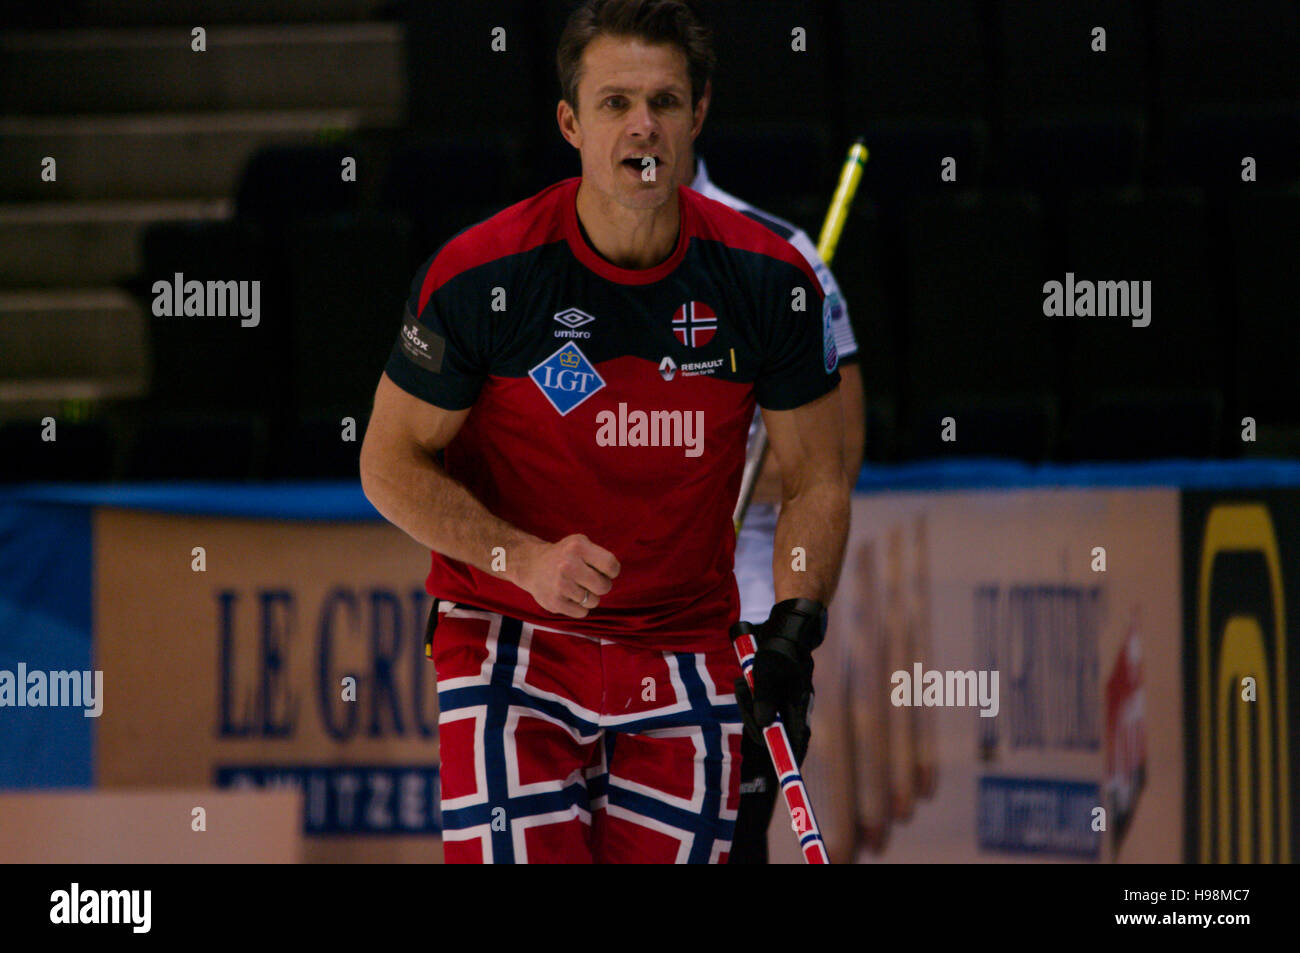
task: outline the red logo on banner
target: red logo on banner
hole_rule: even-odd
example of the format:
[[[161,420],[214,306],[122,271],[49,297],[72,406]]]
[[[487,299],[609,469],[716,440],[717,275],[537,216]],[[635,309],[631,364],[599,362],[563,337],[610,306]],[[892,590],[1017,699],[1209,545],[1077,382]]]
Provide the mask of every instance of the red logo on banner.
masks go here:
[[[718,327],[716,313],[704,303],[689,301],[678,308],[673,315],[673,331],[680,343],[689,347],[700,347],[711,341]]]

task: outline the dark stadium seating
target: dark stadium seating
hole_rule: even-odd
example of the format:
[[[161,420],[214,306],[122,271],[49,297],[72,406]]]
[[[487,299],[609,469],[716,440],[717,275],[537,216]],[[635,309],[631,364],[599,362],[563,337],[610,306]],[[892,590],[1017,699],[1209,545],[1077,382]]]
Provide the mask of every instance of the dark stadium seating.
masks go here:
[[[374,391],[396,337],[414,272],[408,268],[410,229],[403,221],[380,215],[355,218],[338,218],[300,223],[289,234],[289,283],[291,298],[292,349],[287,369],[293,383],[289,402],[299,418],[312,412],[361,417],[369,413]]]
[[[1297,52],[1300,48],[1300,7],[1292,0],[1163,0],[1156,4],[1156,32],[1162,47],[1160,97],[1165,107],[1174,110],[1198,105],[1293,104],[1300,96],[1300,72],[1297,68]]]
[[[827,15],[828,4],[804,4],[794,12],[789,4],[764,0],[711,0],[706,5],[706,15],[711,17],[718,35],[715,48],[718,63],[709,120],[722,127],[737,123],[772,121],[822,123],[837,110],[832,73],[836,38]],[[799,51],[793,48],[795,30],[803,30],[807,50]]]
[[[268,476],[273,479],[354,479],[358,478],[360,449],[369,416],[354,416],[355,426],[349,433],[355,436],[353,441],[344,440],[345,426],[342,415],[335,416],[312,414],[304,419],[295,421],[284,431],[275,435],[269,451]]]
[[[907,335],[902,394],[906,414],[904,452],[908,456],[959,455],[1000,455],[1042,459],[1049,453],[1055,437],[1056,405],[1050,386],[1055,376],[1055,327],[1041,312],[1044,273],[1041,209],[1031,196],[1013,193],[964,193],[921,200],[905,215],[904,243],[907,260]],[[950,416],[957,420],[957,441],[942,442],[940,420]]]
[[[1158,3],[1156,25],[1160,42],[1158,104],[1164,115],[1157,174],[1162,182],[1197,185],[1212,193],[1241,188],[1242,158],[1248,155],[1256,159],[1258,184],[1275,185],[1300,180],[1300,6],[1291,0],[1245,0],[1226,4],[1209,0]]]
[[[817,235],[847,146],[861,134],[871,153],[835,266],[860,338],[869,407],[867,456],[874,461],[954,453],[1078,459],[1284,452],[1300,449],[1300,402],[1292,366],[1300,348],[1290,284],[1300,252],[1300,4],[1293,0],[841,0],[693,0],[717,30],[714,101],[697,147],[719,187]],[[149,326],[150,393],[116,426],[93,420],[69,429],[63,449],[4,471],[53,479],[110,476],[351,476],[356,448],[337,439],[341,416],[364,422],[416,268],[457,232],[581,170],[578,154],[556,129],[555,43],[574,0],[480,0],[462,4],[268,0],[270,13],[222,8],[212,22],[311,31],[314,23],[363,25],[340,54],[406,71],[405,123],[400,93],[348,105],[326,81],[266,112],[244,77],[229,99],[203,106],[222,121],[247,114],[216,152],[194,133],[203,84],[182,88],[157,128],[96,129],[141,105],[80,117],[54,102],[27,110],[59,125],[59,180],[22,186],[21,155],[44,155],[47,131],[16,130],[6,247],[36,249],[1,262],[16,289],[98,288],[126,276]],[[1135,329],[1119,318],[1045,318],[1041,285],[1070,271],[1083,280],[1152,280],[1153,324]],[[244,329],[237,318],[152,316],[152,283],[185,279],[261,282],[261,325]],[[53,0],[40,14],[0,13],[0,24],[42,28],[160,28],[188,22],[182,9]],[[21,62],[60,63],[40,34],[13,40]],[[1262,442],[1245,448],[1237,437],[1242,415],[1257,418]],[[11,424],[0,434],[0,453],[32,436]],[[958,418],[957,443],[939,441],[941,417]],[[341,181],[343,156],[358,158],[358,182]],[[1107,29],[1106,52],[1091,50],[1093,27]],[[794,28],[807,30],[807,53],[790,49]],[[1257,182],[1241,181],[1243,157],[1255,159]],[[956,160],[957,182],[940,179],[942,159]],[[25,71],[10,69],[11,87],[26,91]],[[505,51],[492,50],[493,28],[505,29]],[[405,41],[379,21],[404,20]]]
[[[886,260],[881,224],[876,207],[868,198],[862,198],[856,204],[845,226],[832,267],[849,310],[850,319],[859,348],[858,359],[867,404],[865,457],[879,462],[895,459],[898,452],[898,305],[895,294],[888,289],[883,272]]]
[[[1161,154],[1162,174],[1167,182],[1193,185],[1214,192],[1242,189],[1249,190],[1300,181],[1300,105],[1294,104],[1275,108],[1245,105],[1191,110],[1171,118]],[[1244,157],[1255,159],[1254,182],[1242,181]]]
[[[217,411],[273,408],[282,402],[281,363],[288,343],[284,277],[268,270],[265,239],[259,227],[236,221],[163,222],[147,228],[142,241],[142,270],[137,286],[143,296],[142,304],[149,314],[152,376],[151,400],[170,410],[203,409]],[[260,314],[257,326],[243,327],[239,317],[153,316],[153,283],[160,280],[170,283],[178,271],[187,280],[260,281]]]
[[[1296,372],[1300,355],[1300,323],[1296,319],[1294,277],[1300,257],[1300,187],[1287,190],[1262,190],[1239,196],[1228,211],[1234,276],[1234,356],[1232,374],[1235,385],[1235,410],[1227,429],[1230,436],[1239,429],[1241,416],[1254,416],[1259,427],[1300,426],[1300,373]]]
[[[980,116],[986,113],[988,90],[987,50],[977,4],[971,0],[843,0],[839,5],[842,49],[844,108],[850,134],[871,120],[887,117]]]
[[[1206,206],[1197,192],[1163,191],[1148,194],[1133,190],[1075,196],[1067,213],[1067,268],[1078,280],[1151,281],[1150,325],[1136,328],[1127,317],[1054,317],[1067,331],[1068,453],[1075,458],[1138,458],[1213,455],[1217,446],[1223,399],[1224,342],[1216,310],[1222,291],[1213,280]]]
[[[1016,121],[1006,131],[992,175],[997,184],[1008,187],[1023,186],[1045,193],[1060,193],[1100,187],[1120,187],[1138,184],[1146,146],[1146,125],[1140,119],[1119,115],[1098,115],[1084,117],[1040,116]]]
[[[55,439],[49,442],[42,439],[45,428],[40,421],[17,421],[0,424],[0,481],[10,483],[47,481],[70,482],[94,482],[108,480],[113,474],[113,445],[109,428],[103,420],[77,422],[59,418],[54,434]]]
[[[524,195],[509,199],[515,160],[502,137],[483,136],[471,139],[433,138],[416,140],[398,148],[385,175],[381,191],[381,206],[412,222],[414,249],[420,262],[456,233]]]
[[[1150,96],[1149,61],[1150,41],[1139,0],[1088,0],[1067,4],[1046,4],[1024,0],[997,0],[994,13],[1000,80],[997,90],[1000,139],[991,181],[1006,187],[1026,187],[1048,193],[1049,204],[1055,201],[1053,195],[1085,188],[1132,185],[1139,183],[1147,133],[1145,117]],[[1106,51],[1094,51],[1093,29],[1099,27],[1106,29]]]
[[[823,125],[794,123],[777,125],[768,124],[706,129],[697,143],[697,151],[707,162],[710,176],[722,188],[757,206],[811,192],[826,195],[834,188],[840,155],[831,156],[829,139]]]
[[[717,186],[770,213],[794,223],[816,238],[835,184],[840,157],[831,155],[825,129],[816,126],[783,125],[733,127],[708,132],[700,137],[697,153],[706,160],[710,178]]]
[[[251,480],[264,477],[268,424],[264,415],[253,413],[239,415],[192,412],[182,414],[144,407],[135,416],[133,436],[129,437],[124,476],[128,480]]]
[[[355,157],[356,149],[345,145],[293,145],[262,148],[252,157],[242,173],[236,194],[236,213],[241,218],[267,223],[278,223],[299,218],[346,212],[356,207],[359,200],[359,184],[355,181],[344,181],[342,163],[345,157]]]
[[[539,3],[518,3],[513,0],[475,0],[471,4],[413,3],[406,4],[406,56],[408,127],[414,135],[474,134],[508,128],[524,132],[535,119],[540,89],[548,74],[554,76],[554,46],[537,42]],[[504,30],[505,50],[495,52],[492,47],[495,29]]]
[[[581,163],[578,151],[563,138],[555,122],[540,124],[535,135],[529,144],[527,161],[515,162],[516,182],[509,196],[511,202],[526,198],[561,180],[581,175]]]
[[[859,130],[870,153],[861,184],[864,192],[882,203],[891,204],[911,193],[976,188],[984,185],[989,148],[989,130],[983,120],[932,120],[880,120],[867,123]],[[941,178],[944,162],[949,156],[955,161],[955,182]]]
[[[1144,110],[1148,93],[1146,71],[1147,37],[1138,0],[1072,0],[1068,3],[1045,3],[1040,0],[998,0],[995,13],[996,29],[1000,37],[1003,82],[1001,88],[1002,111],[1009,116],[1107,111],[1133,115]],[[1106,51],[1093,51],[1093,31],[1095,27],[1106,29]]]

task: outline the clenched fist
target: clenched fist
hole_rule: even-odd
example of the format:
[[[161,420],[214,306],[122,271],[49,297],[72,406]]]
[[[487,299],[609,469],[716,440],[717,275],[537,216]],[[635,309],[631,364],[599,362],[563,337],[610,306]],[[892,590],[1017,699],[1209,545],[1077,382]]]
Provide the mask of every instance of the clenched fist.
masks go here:
[[[536,542],[524,550],[517,583],[533,597],[540,606],[549,612],[582,619],[600,603],[600,598],[611,590],[614,578],[619,574],[620,564],[613,554],[592,542],[584,534],[573,534],[554,543]]]

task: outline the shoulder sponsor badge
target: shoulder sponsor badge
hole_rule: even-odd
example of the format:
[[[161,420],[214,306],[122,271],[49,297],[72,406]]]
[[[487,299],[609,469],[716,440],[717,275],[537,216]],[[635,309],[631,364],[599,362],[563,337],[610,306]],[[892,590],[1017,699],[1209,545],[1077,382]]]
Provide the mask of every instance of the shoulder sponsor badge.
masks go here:
[[[529,375],[556,410],[564,416],[596,392],[605,386],[605,381],[576,345],[569,341],[530,371]]]
[[[819,260],[815,267],[815,274],[820,284],[824,294],[828,296],[831,292],[831,274],[829,269],[824,262]]]
[[[405,311],[403,324],[400,334],[401,348],[408,358],[418,365],[434,373],[440,373],[445,347],[445,341],[441,336],[421,326],[408,306]]]
[[[826,373],[830,374],[836,369],[838,362],[838,356],[832,324],[841,306],[839,296],[836,292],[825,297],[823,308],[823,347],[824,365]]]

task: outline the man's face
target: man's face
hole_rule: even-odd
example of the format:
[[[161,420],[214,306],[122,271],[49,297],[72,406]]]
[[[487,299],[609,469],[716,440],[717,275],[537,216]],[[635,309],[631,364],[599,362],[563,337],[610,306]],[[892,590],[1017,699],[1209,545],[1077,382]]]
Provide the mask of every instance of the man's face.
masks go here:
[[[637,38],[599,36],[586,46],[578,92],[578,111],[576,118],[566,102],[561,101],[558,114],[564,137],[580,150],[584,183],[628,209],[658,208],[675,195],[677,184],[689,184],[693,177],[693,141],[702,125],[707,106],[707,93],[693,111],[691,103],[691,87],[685,54],[672,44],[648,44]],[[648,155],[655,159],[653,166],[642,158]]]

